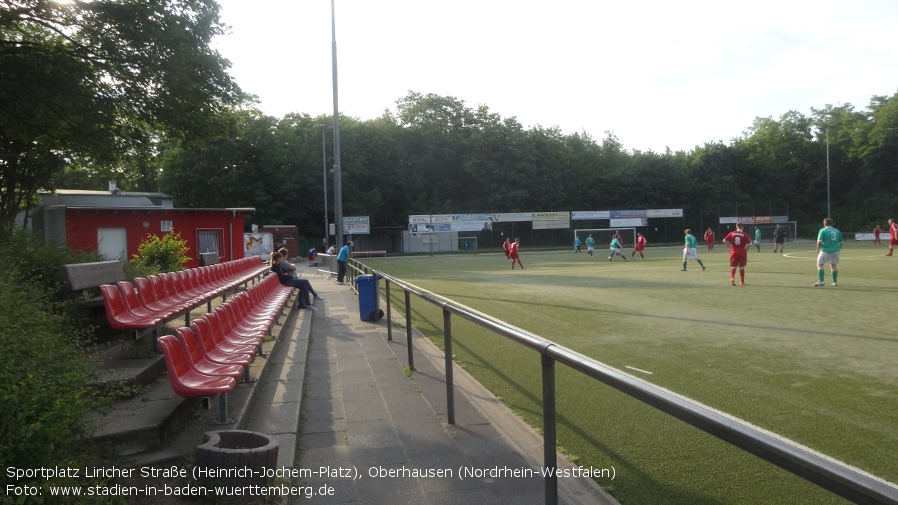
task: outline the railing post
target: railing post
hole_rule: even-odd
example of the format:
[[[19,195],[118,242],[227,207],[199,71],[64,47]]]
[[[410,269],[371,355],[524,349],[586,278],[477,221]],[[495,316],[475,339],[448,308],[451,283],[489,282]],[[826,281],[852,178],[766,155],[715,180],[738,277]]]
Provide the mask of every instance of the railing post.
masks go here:
[[[405,312],[407,340],[408,365],[410,369],[414,369],[412,342],[412,322],[411,317],[410,292],[406,289],[404,290],[405,302]]]
[[[391,308],[390,285],[390,279],[384,278],[385,283],[386,297],[386,309],[387,327],[387,331],[388,341],[392,341],[392,331]]]
[[[545,489],[545,505],[557,505],[558,501],[557,479],[556,410],[555,383],[555,360],[547,355],[541,354],[542,370],[543,410],[544,452],[544,469],[546,473],[544,485]]]
[[[444,337],[444,349],[445,365],[447,404],[447,412],[448,424],[455,424],[453,366],[452,349],[451,314],[448,309],[444,308],[443,313]]]

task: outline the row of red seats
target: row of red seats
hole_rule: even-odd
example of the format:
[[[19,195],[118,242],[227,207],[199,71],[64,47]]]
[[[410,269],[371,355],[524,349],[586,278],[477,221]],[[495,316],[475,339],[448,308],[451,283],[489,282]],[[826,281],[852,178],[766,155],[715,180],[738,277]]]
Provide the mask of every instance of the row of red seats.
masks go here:
[[[180,314],[185,314],[185,324],[189,324],[189,314],[192,309],[206,303],[207,311],[211,311],[211,301],[218,296],[226,297],[226,294],[265,272],[267,268],[258,257],[248,257],[239,260],[175,272],[135,279],[134,285],[123,280],[114,285],[102,285],[101,289],[108,322],[115,329],[130,331],[135,337],[139,331],[156,327]]]
[[[249,376],[249,366],[254,354],[262,354],[261,346],[264,339],[288,302],[293,288],[283,286],[272,276],[255,285],[193,322],[193,328],[183,327],[177,330],[177,336],[161,336],[158,340],[165,359],[169,380],[174,392],[185,397],[220,395],[220,409],[217,423],[226,424],[232,422],[227,416],[227,393],[231,391],[242,373],[244,382],[254,381]]]

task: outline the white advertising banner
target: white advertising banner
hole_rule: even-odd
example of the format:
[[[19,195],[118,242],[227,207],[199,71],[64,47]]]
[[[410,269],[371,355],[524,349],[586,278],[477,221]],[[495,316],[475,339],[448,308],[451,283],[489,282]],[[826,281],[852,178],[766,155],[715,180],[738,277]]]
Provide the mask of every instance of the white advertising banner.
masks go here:
[[[566,229],[570,228],[570,212],[565,211],[563,212],[536,212],[532,213],[533,225],[533,229]]]
[[[370,221],[368,216],[343,216],[343,233],[356,235],[361,234],[370,234]]]
[[[494,222],[527,222],[532,221],[532,213],[526,212],[527,213],[522,212],[520,213],[495,213],[490,215]]]
[[[683,209],[647,209],[646,212],[646,218],[683,218]]]
[[[452,220],[451,227],[452,231],[490,231],[492,228],[492,217],[488,214],[458,214],[452,216]]]
[[[614,228],[621,227],[619,228],[630,227],[639,227],[647,225],[647,218],[627,218],[623,219],[610,219],[610,227]]]
[[[573,211],[571,217],[572,220],[603,220],[610,219],[610,211]]]

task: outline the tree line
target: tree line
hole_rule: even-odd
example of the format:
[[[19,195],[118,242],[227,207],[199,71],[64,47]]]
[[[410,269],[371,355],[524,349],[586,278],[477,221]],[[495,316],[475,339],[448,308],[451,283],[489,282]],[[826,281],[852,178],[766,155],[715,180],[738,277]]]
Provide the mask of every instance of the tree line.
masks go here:
[[[148,4],[128,1],[61,4],[31,0],[7,0],[0,15],[0,220],[7,231],[17,211],[34,202],[38,189],[105,189],[107,179],[115,179],[122,190],[169,192],[179,207],[256,207],[249,221],[264,224],[294,224],[309,237],[322,236],[324,184],[333,189],[332,117],[296,112],[279,118],[264,115],[227,74],[227,62],[207,45],[223,29],[213,0],[170,0]],[[405,226],[408,214],[683,208],[688,222],[714,222],[719,215],[787,215],[810,235],[830,208],[842,230],[866,230],[898,214],[898,95],[873,97],[863,111],[847,104],[757,119],[737,138],[700,144],[689,150],[657,152],[628,149],[611,131],[598,140],[587,131],[566,133],[555,127],[523,127],[515,117],[503,118],[484,105],[471,107],[455,97],[410,92],[377,119],[340,118],[343,215],[369,216],[373,226]],[[334,196],[330,193],[328,214],[333,218]]]
[[[849,104],[812,110],[809,115],[790,110],[778,118],[757,118],[740,137],[726,142],[707,142],[688,151],[645,152],[627,149],[612,132],[597,140],[587,132],[565,133],[556,128],[524,127],[514,118],[503,118],[481,105],[473,109],[457,98],[412,92],[398,100],[396,109],[371,120],[341,117],[341,132],[344,215],[370,216],[374,226],[405,226],[409,214],[672,208],[683,208],[689,222],[716,222],[717,216],[787,215],[809,234],[816,232],[830,205],[834,219],[844,230],[867,230],[898,212],[898,96],[874,97],[863,112]],[[231,115],[232,132],[188,146],[176,145],[164,153],[158,188],[173,195],[178,203],[200,206],[251,206],[257,208],[256,222],[297,224],[309,236],[320,236],[323,219],[323,185],[326,171],[332,189],[331,117],[290,114],[281,119],[265,116],[255,110],[238,110]],[[333,195],[329,195],[330,214],[333,218]]]

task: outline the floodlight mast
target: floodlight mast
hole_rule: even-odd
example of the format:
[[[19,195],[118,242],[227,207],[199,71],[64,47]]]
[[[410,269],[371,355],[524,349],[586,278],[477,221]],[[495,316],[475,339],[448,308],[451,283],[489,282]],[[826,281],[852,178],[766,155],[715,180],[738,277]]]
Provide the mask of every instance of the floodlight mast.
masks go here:
[[[323,189],[324,217],[324,247],[326,250],[329,240],[329,230],[328,207],[327,177],[326,160],[326,131],[334,127],[323,124],[319,125],[322,132],[322,145],[323,167]]]
[[[337,49],[335,25],[335,13],[334,0],[331,0],[332,28],[332,63],[333,85],[333,102],[334,112],[333,116],[334,126],[334,187],[335,209],[335,234],[336,248],[339,249],[343,247],[343,220],[342,197],[341,170],[340,141],[338,95],[337,56]]]

